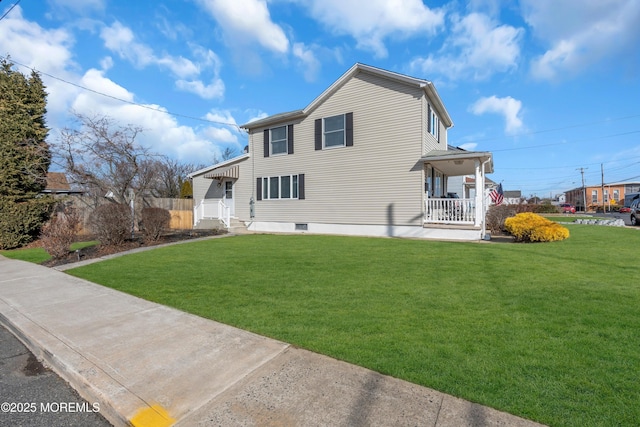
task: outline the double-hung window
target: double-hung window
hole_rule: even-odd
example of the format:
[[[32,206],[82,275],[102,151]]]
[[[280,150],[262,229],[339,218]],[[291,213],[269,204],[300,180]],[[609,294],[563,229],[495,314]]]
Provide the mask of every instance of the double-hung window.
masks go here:
[[[336,116],[328,117],[323,119],[324,148],[340,146],[345,146],[345,115],[338,115]]]
[[[315,150],[321,150],[329,148],[344,147],[348,147],[353,146],[353,113],[346,113],[315,120]]]
[[[299,175],[288,175],[257,178],[258,192],[259,196],[258,200],[296,199],[302,199],[300,188],[303,186],[304,177],[302,173]]]
[[[264,157],[269,157],[272,155],[279,155],[294,154],[294,146],[293,135],[294,131],[292,123],[289,125],[276,127],[268,129],[264,129]]]
[[[279,127],[270,129],[271,143],[271,155],[283,154],[287,153],[287,126],[283,126]]]

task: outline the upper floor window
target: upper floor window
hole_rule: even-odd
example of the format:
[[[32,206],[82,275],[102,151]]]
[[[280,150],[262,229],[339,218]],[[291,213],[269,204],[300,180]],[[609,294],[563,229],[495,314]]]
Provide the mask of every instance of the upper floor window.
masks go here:
[[[315,120],[315,149],[320,150],[327,148],[353,146],[353,113],[348,113]]]
[[[345,115],[339,115],[337,116],[329,117],[323,119],[323,125],[324,147],[345,146]]]
[[[592,190],[592,203],[598,203],[598,191],[596,190]]]
[[[432,109],[429,109],[429,131],[439,142],[439,130],[440,128],[439,123],[439,119],[438,117]]]
[[[276,127],[269,129],[265,129],[263,133],[264,137],[264,157],[269,157],[270,155],[293,154],[293,125],[287,125],[285,126]]]
[[[282,126],[280,127],[270,129],[271,137],[270,145],[272,155],[279,154],[283,154],[287,153],[287,126]]]

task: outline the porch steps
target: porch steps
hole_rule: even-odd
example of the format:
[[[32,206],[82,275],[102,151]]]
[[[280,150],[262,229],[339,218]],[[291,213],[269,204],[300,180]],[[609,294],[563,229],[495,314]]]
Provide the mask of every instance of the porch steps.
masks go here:
[[[217,219],[201,219],[198,223],[194,228],[195,229],[203,230],[220,229],[224,229],[225,227],[221,220]],[[239,234],[247,233],[249,232],[243,222],[235,218],[231,218],[230,225],[228,229],[229,232]]]
[[[220,220],[216,219],[201,219],[194,227],[194,229],[199,230],[207,230],[218,229],[223,228],[223,225]]]
[[[230,226],[228,230],[230,233],[241,234],[248,234],[252,232],[247,229],[247,228],[244,222],[239,220],[235,218],[231,218],[230,222]]]

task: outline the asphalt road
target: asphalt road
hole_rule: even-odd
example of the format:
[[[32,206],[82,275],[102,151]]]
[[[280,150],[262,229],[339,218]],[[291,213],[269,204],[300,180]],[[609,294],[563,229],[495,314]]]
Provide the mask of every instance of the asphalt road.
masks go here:
[[[44,367],[12,333],[0,325],[0,426],[33,427],[48,427],[52,426],[69,427],[76,426],[80,427],[91,426],[106,427],[112,425],[99,414],[99,404],[86,402],[62,379],[52,371]]]

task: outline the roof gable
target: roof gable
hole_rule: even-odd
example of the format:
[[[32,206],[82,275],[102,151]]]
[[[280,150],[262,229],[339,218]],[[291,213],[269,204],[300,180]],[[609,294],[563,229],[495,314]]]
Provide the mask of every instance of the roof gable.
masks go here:
[[[447,128],[453,126],[453,123],[433,84],[429,81],[408,76],[359,63],[356,63],[346,72],[303,109],[294,111],[287,113],[280,113],[242,125],[239,127],[249,130],[300,117],[306,117],[348,82],[351,78],[355,77],[358,73],[367,73],[404,84],[422,89],[438,113],[441,121]]]

